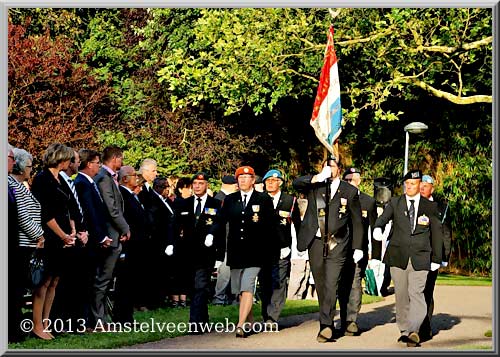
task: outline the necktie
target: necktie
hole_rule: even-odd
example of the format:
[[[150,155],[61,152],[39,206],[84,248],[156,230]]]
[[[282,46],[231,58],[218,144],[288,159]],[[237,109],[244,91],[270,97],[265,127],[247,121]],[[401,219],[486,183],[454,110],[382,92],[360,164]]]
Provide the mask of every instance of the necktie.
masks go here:
[[[67,181],[68,183],[70,188],[75,199],[80,213],[83,220],[83,211],[80,204],[76,190],[73,180],[70,178],[69,177]]]
[[[93,187],[97,193],[102,203],[103,201],[103,200],[98,188],[96,187],[98,186],[94,183],[96,182],[92,182]]]
[[[144,207],[141,202],[139,198],[136,194],[133,194],[134,197],[143,209],[144,209]]]
[[[195,209],[195,213],[196,219],[198,219],[201,213],[201,198],[198,197],[197,200],[197,204]]]
[[[116,185],[119,187],[119,183],[117,178],[117,174],[115,173],[113,174],[112,175],[113,179]]]
[[[244,194],[243,205],[243,209],[245,209],[247,204],[247,194]]]
[[[415,209],[414,202],[416,201],[412,200],[408,200],[410,201],[409,215],[411,230],[412,234],[413,233],[414,227]]]

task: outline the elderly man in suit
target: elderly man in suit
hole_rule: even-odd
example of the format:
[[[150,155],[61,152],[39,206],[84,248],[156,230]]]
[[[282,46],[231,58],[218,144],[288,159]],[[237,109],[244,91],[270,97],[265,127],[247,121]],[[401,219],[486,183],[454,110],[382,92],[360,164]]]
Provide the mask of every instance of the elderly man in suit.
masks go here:
[[[134,168],[130,166],[122,166],[119,171],[118,178],[120,184],[119,188],[124,201],[124,216],[130,228],[130,240],[122,243],[123,248],[115,270],[116,272],[115,298],[114,313],[115,320],[122,322],[133,322],[133,313],[134,305],[145,291],[144,288],[144,276],[150,273],[147,270],[145,265],[149,257],[145,249],[149,239],[149,224],[145,210],[134,191],[138,185],[138,176]]]
[[[358,190],[350,184],[340,180],[340,171],[339,162],[332,157],[325,161],[322,171],[318,174],[300,177],[294,180],[293,184],[294,188],[307,194],[308,204],[304,219],[297,240],[297,250],[302,251],[308,249],[311,269],[316,286],[318,296],[320,312],[319,316],[320,324],[320,330],[317,336],[317,341],[321,343],[333,341],[334,319],[341,274],[346,265],[359,262],[363,256],[363,225]]]
[[[192,177],[193,196],[180,201],[176,208],[177,218],[178,243],[174,243],[174,247],[180,243],[189,247],[187,268],[191,270],[192,292],[190,308],[190,322],[196,323],[198,328],[189,332],[196,334],[205,333],[201,324],[209,322],[208,309],[208,303],[210,295],[210,278],[215,262],[224,260],[225,250],[225,240],[220,231],[216,232],[214,237],[206,238],[209,231],[214,224],[222,202],[208,195],[208,177],[206,173],[200,172]]]
[[[163,271],[166,273],[159,277],[150,274],[149,299],[148,307],[155,308],[162,306],[168,293],[176,293],[179,286],[172,286],[179,284],[175,279],[177,272],[172,269],[179,269],[174,261],[177,256],[173,257],[176,232],[175,231],[175,212],[171,202],[168,198],[169,190],[169,186],[167,178],[163,177],[159,177],[154,180],[153,185],[151,205],[152,219],[151,231],[152,237],[152,242],[149,248],[150,255],[148,267],[150,271]],[[182,278],[180,284],[184,284],[186,283]],[[177,304],[179,304],[179,296],[177,295]]]
[[[352,167],[346,170],[343,175],[343,180],[349,183],[358,189],[363,223],[363,258],[357,263],[352,264],[344,276],[345,283],[341,293],[347,295],[340,299],[341,305],[340,311],[342,324],[345,329],[345,335],[351,336],[359,334],[359,328],[357,323],[357,319],[362,303],[362,282],[368,262],[368,249],[369,241],[377,217],[376,202],[374,198],[359,190],[361,179],[361,173],[359,169]],[[373,241],[372,245],[380,245],[381,242]],[[375,257],[380,260],[380,256]],[[377,252],[377,249],[372,250]]]
[[[292,222],[295,228],[296,232],[300,232],[301,219],[297,199],[281,190],[284,180],[283,174],[279,170],[271,169],[264,175],[263,180],[267,194],[272,198],[274,211],[276,218],[279,222],[279,239],[275,248],[275,258],[264,265],[259,275],[259,282],[262,293],[262,312],[263,320],[274,329],[286,301],[287,287],[287,281],[290,275],[291,264]]]
[[[443,256],[441,266],[447,266],[451,250],[452,234],[449,207],[448,203],[434,197],[434,179],[428,175],[423,175],[420,185],[420,195],[430,200],[437,203],[439,217],[442,224],[443,232]],[[437,269],[428,273],[426,285],[424,292],[426,302],[428,309],[427,314],[419,330],[419,335],[422,340],[428,340],[432,338],[432,332],[431,323],[434,307],[434,302],[433,295],[435,284],[439,270]]]
[[[238,182],[239,191],[226,196],[218,217],[218,224],[213,227],[211,233],[223,228],[229,221],[229,232],[227,240],[227,264],[231,269],[231,283],[232,293],[240,296],[239,319],[236,330],[236,337],[241,338],[247,337],[250,330],[247,323],[253,323],[253,316],[252,309],[256,278],[265,261],[272,259],[272,251],[266,248],[277,246],[274,240],[278,238],[277,223],[273,210],[272,200],[267,194],[259,192],[254,189],[255,177],[255,170],[249,166],[243,166],[236,169],[235,176]]]
[[[419,329],[427,313],[427,308],[424,295],[424,290],[429,271],[434,271],[439,268],[442,260],[442,249],[443,243],[442,226],[438,216],[437,205],[420,195],[419,191],[422,174],[420,170],[414,170],[407,173],[403,178],[406,191],[404,195],[392,198],[385,207],[383,213],[376,221],[373,235],[375,240],[382,240],[382,229],[392,218],[393,222],[393,234],[384,256],[384,262],[390,266],[390,272],[394,282],[396,303],[396,321],[401,334],[398,341],[407,343],[407,347],[415,347],[420,345]]]
[[[109,250],[109,254],[103,266],[103,269],[96,280],[96,285],[99,289],[101,293],[97,295],[97,299],[103,299],[108,285],[113,276],[113,272],[118,258],[122,249],[121,242],[127,241],[130,237],[130,231],[129,226],[124,217],[124,201],[119,189],[117,173],[122,166],[123,156],[122,150],[116,146],[108,146],[103,151],[102,160],[103,164],[97,175],[94,178],[107,211],[106,217],[107,223],[109,240],[105,244]],[[97,315],[100,316],[99,320],[102,321],[104,316],[104,311],[96,311]]]

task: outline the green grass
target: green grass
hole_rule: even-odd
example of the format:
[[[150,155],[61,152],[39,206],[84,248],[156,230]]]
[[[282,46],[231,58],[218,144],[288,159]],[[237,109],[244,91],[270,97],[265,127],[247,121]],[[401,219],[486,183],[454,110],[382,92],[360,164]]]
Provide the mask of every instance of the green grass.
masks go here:
[[[456,349],[461,350],[493,350],[492,345],[482,345],[466,344],[468,345],[463,345],[456,347]]]
[[[444,285],[467,286],[492,286],[492,278],[488,277],[474,277],[455,275],[451,274],[439,273],[436,283],[438,285]]]
[[[66,334],[58,336],[55,340],[45,341],[33,338],[29,338],[21,343],[9,344],[9,349],[110,349],[175,337],[187,334],[179,331],[169,332],[164,327],[164,331],[146,332],[97,333],[87,333],[79,335],[75,334]],[[133,315],[138,323],[142,322],[151,324],[151,321],[161,324],[171,322],[176,324],[189,322],[189,309],[179,309],[165,308],[152,311],[142,312],[137,312]],[[312,313],[318,312],[318,302],[315,300],[288,300],[280,316],[282,317]],[[220,322],[225,323],[226,319],[230,322],[236,323],[238,319],[238,306],[217,306],[209,305],[209,311],[210,321],[214,323]],[[363,304],[367,304],[383,300],[383,297],[363,295]],[[262,320],[260,304],[255,304],[253,308],[254,317],[256,321]]]

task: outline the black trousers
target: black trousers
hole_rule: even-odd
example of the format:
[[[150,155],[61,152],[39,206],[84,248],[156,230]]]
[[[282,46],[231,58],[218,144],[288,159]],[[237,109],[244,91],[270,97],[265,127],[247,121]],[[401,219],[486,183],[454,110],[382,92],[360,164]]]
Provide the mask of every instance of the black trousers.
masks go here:
[[[35,248],[14,246],[9,242],[9,246],[8,250],[9,254],[8,259],[8,342],[18,342],[23,340],[28,335],[20,329],[20,323],[23,318],[22,308],[24,307],[24,293],[27,287],[29,287],[29,260],[34,249]],[[26,318],[32,318],[31,315]]]
[[[420,328],[420,334],[424,335],[428,335],[432,331],[431,324],[432,314],[433,316],[434,305],[433,294],[438,273],[438,269],[434,271],[429,271],[427,276],[426,285],[424,291],[424,295],[427,306],[427,314],[424,319]]]
[[[334,327],[334,321],[338,292],[342,273],[347,260],[347,255],[350,250],[351,240],[339,243],[334,249],[330,251],[326,258],[323,257],[323,242],[319,239],[314,239],[309,249],[309,257],[311,270],[314,278],[319,304],[319,317],[320,325]]]
[[[196,268],[194,272],[194,282],[190,306],[190,322],[209,322],[208,308],[208,304],[209,300],[213,293],[210,286],[210,281],[212,270],[211,268]]]
[[[80,326],[79,319],[88,319],[89,315],[91,299],[91,287],[93,275],[93,265],[90,261],[88,248],[84,247],[74,247],[70,248],[61,249],[61,261],[65,268],[61,273],[57,287],[51,312],[50,320],[60,319],[64,321],[66,329],[76,330],[75,326]],[[68,325],[68,319],[72,320],[72,325]]]

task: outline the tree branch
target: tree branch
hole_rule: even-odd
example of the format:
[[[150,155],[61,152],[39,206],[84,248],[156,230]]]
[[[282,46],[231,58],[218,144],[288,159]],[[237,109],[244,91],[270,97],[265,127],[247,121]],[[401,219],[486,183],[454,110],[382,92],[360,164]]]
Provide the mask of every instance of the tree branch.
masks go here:
[[[483,103],[492,103],[492,95],[478,95],[466,97],[457,96],[453,94],[440,90],[429,85],[424,82],[414,78],[405,77],[398,80],[399,81],[415,85],[439,98],[443,98],[455,104],[466,105],[464,104]]]
[[[459,46],[454,47],[442,46],[418,46],[417,51],[440,52],[447,53],[451,53],[455,52],[460,49],[465,50],[469,50],[481,47],[493,42],[492,41],[492,35],[481,40]]]

